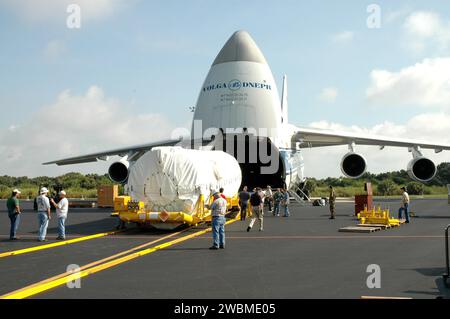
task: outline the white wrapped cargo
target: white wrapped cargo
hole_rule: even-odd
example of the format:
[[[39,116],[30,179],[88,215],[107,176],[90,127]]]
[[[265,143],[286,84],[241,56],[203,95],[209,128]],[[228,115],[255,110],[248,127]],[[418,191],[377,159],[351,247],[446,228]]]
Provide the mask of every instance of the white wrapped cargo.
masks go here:
[[[220,186],[224,188],[224,194],[229,197],[233,196],[238,192],[242,177],[240,167],[236,159],[227,153],[220,151],[208,151],[190,150],[179,147],[158,147],[146,153],[130,168],[128,182],[129,193],[132,199],[144,202],[147,210],[158,212],[164,211],[171,212],[182,212],[191,214],[201,193],[208,199],[212,190],[219,190]]]

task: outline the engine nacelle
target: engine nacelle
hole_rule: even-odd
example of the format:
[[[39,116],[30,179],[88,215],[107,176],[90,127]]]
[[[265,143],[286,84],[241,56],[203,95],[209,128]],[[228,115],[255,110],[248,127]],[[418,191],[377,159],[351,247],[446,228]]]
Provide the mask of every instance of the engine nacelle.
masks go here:
[[[423,157],[416,157],[410,161],[407,167],[407,171],[409,176],[414,180],[421,182],[428,182],[434,178],[437,172],[437,168],[433,161],[427,158]]]
[[[108,174],[110,178],[113,182],[123,184],[127,182],[129,174],[129,170],[130,164],[126,158],[123,158],[123,159],[119,161],[114,163],[110,166],[108,170]]]
[[[343,158],[341,162],[341,170],[343,174],[347,177],[356,179],[360,177],[366,172],[367,164],[365,158],[361,155],[357,153],[352,152],[348,152]]]

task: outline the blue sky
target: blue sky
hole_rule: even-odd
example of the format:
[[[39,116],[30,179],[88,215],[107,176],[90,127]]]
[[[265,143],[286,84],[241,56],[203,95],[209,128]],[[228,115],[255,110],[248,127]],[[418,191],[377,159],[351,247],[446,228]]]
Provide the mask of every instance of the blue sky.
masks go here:
[[[0,130],[7,131],[18,127],[25,128],[35,121],[37,115],[57,103],[58,96],[67,89],[72,96],[83,96],[92,85],[100,88],[106,100],[112,99],[119,104],[118,108],[129,114],[153,114],[170,119],[171,125],[178,126],[186,125],[192,116],[187,107],[195,105],[199,90],[213,60],[223,45],[235,30],[245,29],[252,35],[266,57],[279,84],[284,73],[289,76],[289,115],[291,124],[304,125],[326,120],[328,127],[333,123],[348,127],[354,125],[369,129],[388,121],[399,127],[407,126],[407,122],[424,114],[449,114],[448,102],[416,103],[412,101],[398,105],[392,93],[378,90],[372,102],[368,97],[366,90],[375,85],[370,73],[376,69],[395,73],[428,59],[447,58],[449,54],[446,33],[450,28],[450,6],[443,1],[376,1],[382,11],[382,23],[380,29],[369,29],[366,24],[368,14],[365,9],[374,1],[232,1],[125,1],[115,0],[89,1],[68,1],[82,4],[82,29],[68,29],[65,24],[68,15],[60,1],[40,0],[0,0],[0,107],[4,116],[0,117]],[[414,41],[414,34],[407,26],[408,17],[418,12],[433,13],[439,18],[439,24],[436,28],[445,30],[424,35],[419,47]],[[23,170],[24,174],[36,174],[35,167]],[[21,174],[21,170],[11,169],[10,174]],[[330,97],[322,91],[327,88],[332,92]],[[88,6],[86,16],[83,12],[84,6]],[[82,146],[71,150],[86,150]],[[55,156],[66,154],[60,150]]]

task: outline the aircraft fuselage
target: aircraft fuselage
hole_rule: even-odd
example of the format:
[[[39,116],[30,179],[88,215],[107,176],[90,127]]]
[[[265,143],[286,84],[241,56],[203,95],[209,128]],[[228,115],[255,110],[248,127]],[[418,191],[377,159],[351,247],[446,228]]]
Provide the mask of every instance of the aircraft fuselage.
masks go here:
[[[235,156],[241,167],[243,180],[241,184],[251,187],[288,187],[293,183],[303,182],[303,162],[300,150],[291,148],[287,123],[283,123],[283,113],[276,83],[270,68],[261,52],[247,32],[237,31],[227,42],[215,60],[201,88],[195,110],[192,131],[193,138],[198,138],[200,133],[202,138],[209,138],[214,136],[215,144],[215,149],[224,151]],[[199,133],[198,122],[201,128]]]

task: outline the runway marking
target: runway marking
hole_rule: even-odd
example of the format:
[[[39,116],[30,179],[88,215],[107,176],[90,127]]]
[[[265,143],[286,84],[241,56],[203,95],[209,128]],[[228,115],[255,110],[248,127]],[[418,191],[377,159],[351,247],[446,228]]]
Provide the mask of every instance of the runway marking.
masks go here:
[[[20,239],[36,239],[36,235],[22,235],[21,234]],[[57,237],[57,235],[53,235],[55,234],[46,236],[46,238],[51,239],[56,239]],[[0,235],[0,238],[4,238],[9,239],[10,237],[10,235],[8,234],[3,234],[5,235]],[[66,238],[77,238],[80,236],[74,235],[66,235]]]
[[[297,236],[293,235],[294,236],[254,236],[250,237],[242,236],[227,236],[227,239],[285,239],[378,239],[376,238],[383,239],[442,239],[446,236],[436,235],[410,235],[412,236],[404,235],[381,235],[372,237],[370,236],[300,236],[302,235]],[[155,235],[141,236],[143,235],[137,235],[117,236],[111,235],[106,238],[111,239],[121,239],[125,240],[134,239],[144,239],[159,238]],[[211,237],[201,236],[195,239],[208,239]]]
[[[435,235],[437,236],[432,235],[428,236],[391,236],[387,235],[385,236],[327,236],[257,236],[253,237],[239,236],[227,236],[227,240],[230,239],[275,239],[273,240],[282,239],[371,239],[369,240],[376,239],[434,239],[442,239],[446,236]],[[197,239],[205,239],[208,237],[200,237]]]
[[[410,300],[414,298],[408,297],[392,297],[374,296],[361,296],[361,299],[372,300]]]
[[[446,236],[436,235],[388,235],[366,236],[300,236],[302,235],[297,236],[293,235],[294,236],[253,236],[249,237],[243,236],[227,236],[227,239],[274,239],[272,240],[283,239],[378,239],[442,239]],[[155,235],[144,236],[140,235],[118,236],[110,235],[106,238],[111,239],[121,239],[125,240],[134,239],[144,239],[159,238]],[[195,239],[208,239],[211,237],[200,236]],[[0,253],[0,257],[3,257]],[[80,237],[75,237],[76,239]]]
[[[159,238],[159,236],[155,234],[143,235],[132,235],[131,232],[125,236],[123,235],[118,234],[110,235],[106,238],[111,239],[128,239],[132,238],[133,239],[148,239],[153,237],[155,238]],[[36,239],[36,236],[21,236],[19,240],[15,242],[26,242],[31,239]],[[80,238],[80,236],[74,235],[69,235],[71,236],[66,236],[67,240],[75,239]],[[47,236],[46,238],[49,240],[56,240],[57,236]],[[2,242],[5,243],[11,243],[11,241],[10,240],[6,240]],[[4,236],[0,235],[0,237],[5,237],[9,238],[9,235]],[[163,236],[163,233],[159,234]],[[22,241],[22,240],[26,240],[27,241]],[[126,230],[130,230],[132,229],[128,229]],[[121,231],[124,232],[124,230]]]
[[[116,254],[94,262],[92,262],[81,267],[79,270],[83,270],[97,265],[108,261],[139,249],[144,248],[148,246],[169,238],[171,238],[183,232],[185,232],[190,229],[186,229],[163,237],[162,237],[147,243],[143,244],[122,252]],[[10,294],[16,294],[24,291],[38,286],[55,280],[60,278],[65,277],[74,273],[74,271],[69,271],[44,280],[26,287],[17,290],[6,295],[0,296],[0,298],[4,298],[6,296]]]
[[[121,230],[117,231],[114,231],[102,233],[71,239],[58,242],[36,246],[31,247],[8,252],[0,253],[0,258],[24,254],[56,247],[67,245],[75,243],[89,240],[104,237],[110,235],[116,234],[123,231]]]
[[[153,247],[149,248],[118,258],[117,257],[138,249],[139,246],[129,250],[90,264],[83,266],[83,270],[76,273],[72,273],[68,275],[65,273],[42,281],[1,296],[0,299],[23,299],[51,289],[63,285],[67,283],[96,273],[126,262],[152,253],[166,248],[182,242],[199,236],[211,231],[211,227],[207,228],[207,229],[185,236],[176,239]],[[227,226],[237,220],[231,220],[226,223]],[[175,236],[181,232],[169,235],[165,237]],[[166,238],[161,238],[162,240]]]

